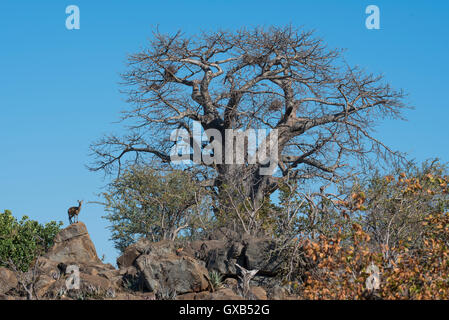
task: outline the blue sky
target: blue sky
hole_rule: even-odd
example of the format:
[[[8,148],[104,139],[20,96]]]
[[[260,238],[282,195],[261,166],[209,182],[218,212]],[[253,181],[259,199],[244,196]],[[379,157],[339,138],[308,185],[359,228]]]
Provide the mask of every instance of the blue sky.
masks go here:
[[[449,161],[448,99],[449,51],[449,1],[370,1],[356,0],[334,1],[264,1],[141,1],[137,0],[119,1],[45,1],[1,0],[0,8],[0,210],[10,209],[17,218],[25,214],[39,221],[61,220],[67,226],[67,208],[76,204],[76,200],[95,201],[102,187],[107,183],[102,174],[89,172],[85,167],[91,160],[88,149],[89,144],[104,134],[119,130],[120,126],[113,123],[125,107],[124,96],[119,93],[119,73],[125,71],[126,55],[143,48],[156,25],[162,32],[175,32],[180,29],[190,35],[201,30],[233,29],[245,26],[292,24],[315,30],[331,47],[346,48],[345,57],[350,64],[360,66],[371,72],[382,73],[395,88],[402,88],[409,94],[407,101],[416,108],[406,112],[407,122],[387,121],[379,125],[377,136],[394,149],[402,150],[419,161],[434,157]],[[109,239],[110,235],[101,205],[87,204],[79,218],[85,222],[100,256],[104,254],[108,262],[115,263],[117,253]],[[365,8],[372,3],[380,8],[381,30],[365,29]],[[65,8],[70,4],[78,5],[81,13],[81,30],[67,30]]]

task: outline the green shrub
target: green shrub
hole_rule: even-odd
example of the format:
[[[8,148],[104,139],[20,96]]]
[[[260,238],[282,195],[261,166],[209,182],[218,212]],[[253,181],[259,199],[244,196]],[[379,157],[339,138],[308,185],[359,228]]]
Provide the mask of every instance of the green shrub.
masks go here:
[[[169,171],[158,170],[149,166],[137,165],[124,170],[121,176],[112,182],[103,196],[105,200],[105,208],[108,213],[104,218],[111,222],[112,239],[115,243],[115,247],[122,251],[142,236],[153,241],[159,241],[164,239],[175,240],[184,235],[193,235],[206,228],[210,219],[204,191],[194,179],[187,173],[175,170]]]
[[[9,210],[0,213],[0,266],[4,266],[8,267],[12,264],[19,270],[26,272],[35,258],[46,251],[52,244],[54,238],[59,231],[62,223],[53,221],[43,225],[34,220],[30,220],[28,216],[23,216],[20,221],[15,218]]]

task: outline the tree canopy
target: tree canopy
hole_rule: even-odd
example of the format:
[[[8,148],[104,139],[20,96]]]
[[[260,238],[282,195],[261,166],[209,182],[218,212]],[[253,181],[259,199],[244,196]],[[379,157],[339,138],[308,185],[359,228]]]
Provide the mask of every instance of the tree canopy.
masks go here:
[[[122,120],[128,123],[129,132],[124,136],[108,135],[91,145],[95,160],[90,169],[121,173],[122,168],[138,163],[174,166],[169,154],[175,143],[169,139],[173,130],[184,129],[191,135],[187,142],[191,150],[200,150],[214,139],[208,132],[220,133],[223,138],[227,130],[266,129],[268,133],[256,148],[255,153],[265,152],[271,138],[276,133],[278,138],[276,142],[277,173],[269,175],[261,175],[260,170],[267,163],[252,163],[246,156],[243,163],[226,163],[226,139],[219,161],[183,163],[179,168],[193,173],[201,184],[214,191],[222,208],[235,209],[239,204],[231,204],[230,199],[244,205],[248,215],[256,219],[262,211],[267,198],[284,184],[302,186],[311,181],[322,185],[322,194],[326,197],[325,186],[348,177],[353,169],[380,159],[397,161],[401,156],[375,137],[373,130],[380,120],[387,118],[401,118],[401,110],[406,107],[402,90],[394,90],[382,77],[348,65],[339,50],[330,49],[311,32],[288,26],[228,31],[205,32],[194,36],[185,36],[181,32],[171,35],[155,32],[153,38],[145,49],[128,57],[128,72],[123,74],[123,82],[131,108],[124,111]],[[192,122],[200,123],[208,141],[203,142],[193,138]],[[251,147],[246,144],[244,153]]]

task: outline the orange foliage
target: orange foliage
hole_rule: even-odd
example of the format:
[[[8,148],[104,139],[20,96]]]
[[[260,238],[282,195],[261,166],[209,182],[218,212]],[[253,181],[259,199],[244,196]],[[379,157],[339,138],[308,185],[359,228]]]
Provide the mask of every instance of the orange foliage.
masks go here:
[[[408,244],[402,241],[398,246],[390,248],[383,246],[380,250],[374,248],[370,241],[370,235],[363,230],[362,226],[356,223],[352,224],[352,234],[344,236],[340,231],[332,238],[320,236],[318,240],[303,240],[302,245],[304,254],[311,259],[313,267],[306,272],[302,285],[297,285],[301,297],[305,299],[363,299],[375,297],[382,299],[449,299],[449,213],[428,214],[422,221],[423,245],[411,249]],[[421,193],[422,185],[418,178],[407,178],[405,173],[400,173],[397,180],[392,176],[385,176],[386,183],[395,182],[400,184],[404,193]],[[424,191],[428,193],[442,192],[446,194],[449,183],[448,177],[438,177],[428,174],[422,179],[427,179],[434,186]],[[380,288],[374,292],[369,292],[366,287],[366,280],[370,275],[366,270],[372,263],[380,270]],[[365,200],[364,193],[353,193],[349,202],[339,200],[338,204],[352,210],[361,208]]]
[[[448,246],[449,232],[449,214],[440,214],[428,216],[422,224],[426,231],[426,235],[423,247],[416,250],[410,250],[404,245],[394,248],[383,248],[382,252],[374,252],[369,245],[370,236],[363,231],[360,225],[354,224],[350,245],[342,245],[343,238],[340,233],[334,238],[321,237],[318,241],[305,240],[303,244],[304,253],[317,263],[315,267],[306,273],[306,279],[302,287],[301,296],[306,299],[363,299],[369,297],[365,283],[369,275],[366,271],[371,262],[379,268],[381,276],[381,283],[380,288],[376,293],[377,297],[385,299],[449,299],[449,250]]]

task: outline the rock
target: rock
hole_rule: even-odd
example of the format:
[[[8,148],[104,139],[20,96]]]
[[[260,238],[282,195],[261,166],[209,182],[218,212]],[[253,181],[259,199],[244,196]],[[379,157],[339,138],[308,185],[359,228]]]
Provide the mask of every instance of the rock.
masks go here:
[[[13,271],[3,267],[0,267],[0,294],[4,294],[14,288],[18,286],[18,281],[16,276]]]
[[[208,270],[214,270],[220,273],[225,276],[234,276],[237,274],[236,263],[242,264],[242,259],[241,255],[244,248],[242,244],[238,242],[235,242],[223,247],[219,247],[209,251],[206,260],[206,266]]]
[[[65,283],[66,279],[62,276],[61,278],[53,282],[47,287],[46,287],[45,283],[44,283],[39,286],[41,287],[40,292],[38,297],[41,299],[60,299],[66,295],[68,291],[68,290]],[[45,288],[45,290],[43,289],[41,288]]]
[[[129,293],[117,293],[117,294],[114,299],[115,300],[143,300],[141,296]]]
[[[156,298],[155,293],[151,292],[142,292],[144,293],[140,293],[139,296],[144,300],[156,300]]]
[[[251,283],[251,292],[248,299],[267,300],[267,293],[264,288],[270,288],[278,282],[276,276],[280,263],[279,258],[270,255],[276,243],[271,239],[253,237],[236,234],[226,229],[217,229],[210,240],[189,242],[180,247],[176,242],[166,240],[155,243],[143,238],[127,248],[117,260],[118,269],[109,264],[103,264],[97,255],[96,250],[83,223],[75,223],[60,231],[54,240],[54,244],[46,254],[37,260],[37,276],[34,289],[38,299],[73,299],[154,300],[175,297],[180,300],[240,300],[237,278],[241,272],[236,269],[236,263],[249,270],[256,269],[260,270]],[[12,288],[17,287],[17,279],[12,271],[0,267],[0,299],[9,299]],[[81,287],[69,289],[66,284],[69,277],[67,271],[70,264],[78,267]],[[225,279],[217,291],[213,292],[208,273],[213,270],[221,273]],[[280,290],[270,291],[269,298],[286,299],[288,295]]]
[[[249,290],[251,290],[251,294],[253,295],[256,300],[268,300],[267,293],[262,287],[253,287]]]
[[[69,226],[58,233],[54,240],[54,244],[46,254],[37,260],[37,266],[38,276],[35,288],[38,298],[50,298],[63,299],[67,298],[76,299],[105,299],[114,298],[117,291],[121,291],[122,277],[121,271],[116,269],[110,264],[103,264],[97,255],[96,250],[91,240],[86,227],[83,223],[79,222]],[[66,269],[71,265],[76,266],[79,272],[80,288],[68,288],[66,282],[69,276]]]
[[[115,296],[114,300],[156,300],[154,293],[131,293],[128,292],[124,293],[117,293],[116,298]]]
[[[203,292],[196,293],[195,296],[195,300],[211,300],[211,292],[207,291],[203,291]]]
[[[186,257],[179,258],[175,256],[166,256],[155,259],[151,256],[145,255],[138,258],[137,263],[143,274],[147,288],[151,291],[158,292],[165,289],[169,289],[177,294],[181,294],[191,292],[196,292],[206,290],[209,286],[207,270],[199,264],[192,258]]]
[[[241,254],[243,250],[243,244],[239,242],[235,242],[222,240],[208,240],[204,241],[194,241],[187,245],[184,251],[186,254],[204,262],[206,267],[210,271],[214,270],[225,276],[235,276],[237,271],[235,265],[237,263],[242,263],[241,258]]]
[[[97,255],[96,250],[91,240],[84,223],[78,222],[60,231],[54,239],[54,244],[44,257],[54,262],[62,262],[68,264],[72,263],[77,264],[101,264],[101,262]]]
[[[131,247],[127,247],[129,248],[126,248],[124,253],[118,258],[117,259],[117,264],[119,268],[126,268],[132,266],[135,260],[139,257],[141,253],[136,250],[138,249]]]
[[[104,292],[115,290],[116,286],[109,280],[104,277],[101,276],[85,274],[81,273],[80,275],[81,285],[81,290],[84,286],[84,288],[89,288],[93,291],[97,292],[101,292],[106,293]]]
[[[285,288],[278,286],[276,286],[272,288],[269,295],[269,298],[273,300],[284,300],[287,298],[288,294],[287,288],[286,290]]]
[[[218,272],[223,275],[235,274],[235,266],[236,260],[232,259],[228,259],[227,252],[226,248],[217,248],[208,252],[208,255],[206,259],[206,268],[211,271],[213,270]]]
[[[237,288],[238,284],[238,280],[234,278],[227,278],[223,281],[223,285],[226,287],[230,288],[234,290]]]
[[[258,275],[266,277],[273,277],[277,275],[283,262],[281,258],[274,254],[275,243],[272,239],[266,238],[259,238],[247,236],[239,236],[242,240],[236,241],[234,236],[234,240],[228,239],[223,235],[230,231],[219,229],[216,235],[212,237],[217,239],[202,241],[194,241],[185,247],[185,252],[197,259],[204,261],[206,268],[210,271],[214,270],[226,277],[236,277],[240,274],[236,267],[236,263],[249,270],[259,269]]]
[[[251,238],[246,241],[244,251],[243,253],[244,257],[244,267],[248,270],[259,270],[258,275],[271,276],[275,276],[279,270],[283,261],[272,251],[275,249],[275,242],[270,239],[265,239]]]
[[[174,243],[170,241],[163,241],[150,244],[146,249],[145,254],[142,254],[135,262],[137,268],[142,274],[144,278],[144,283],[149,291],[158,292],[169,290],[177,294],[182,294],[192,292],[204,291],[210,287],[207,268],[205,268],[193,258],[189,256],[177,255]]]
[[[37,279],[37,280],[34,286],[34,290],[37,297],[38,298],[40,299],[45,296],[48,290],[57,280],[45,274],[41,274]]]
[[[44,257],[39,257],[36,262],[37,266],[37,270],[38,274],[44,274],[51,278],[56,280],[60,277],[61,271],[60,266],[59,268],[59,263],[57,262],[52,261]],[[62,264],[64,268],[67,266],[64,264]],[[64,270],[61,272],[65,272],[65,269]]]
[[[133,266],[135,260],[143,253],[144,253],[146,248],[150,246],[151,242],[144,238],[140,238],[136,243],[129,246],[125,249],[123,254],[117,259],[117,264],[120,269],[125,268],[132,266]]]
[[[85,300],[86,299],[106,299],[115,298],[117,287],[112,282],[105,278],[97,275],[93,275],[82,273],[79,274],[80,279],[79,288],[68,288],[66,284],[69,275],[62,276],[59,280],[54,281],[42,295],[46,298],[59,299],[68,298]]]
[[[228,288],[224,288],[210,294],[210,299],[203,299],[206,300],[245,300],[244,298],[238,295]]]
[[[197,293],[192,293],[194,292],[190,293],[189,293],[177,296],[176,299],[177,300],[195,300],[195,298],[197,295]]]
[[[111,281],[115,280],[117,278],[121,278],[120,271],[121,270],[100,270],[97,274]]]
[[[0,294],[0,301],[3,300],[22,300],[21,297],[16,297],[3,294]]]
[[[234,293],[231,289],[225,288],[217,291],[213,292],[204,291],[196,293],[189,293],[177,296],[176,299],[179,300],[245,300],[244,298]]]
[[[199,259],[204,260],[206,259],[210,251],[215,249],[224,248],[227,246],[226,241],[218,240],[208,240],[204,241],[193,241],[187,245],[185,249],[184,250],[189,253],[192,256]]]
[[[145,286],[144,279],[144,278],[142,274],[136,267],[132,266],[124,269],[119,270],[119,271],[121,278],[121,286],[128,290],[139,291],[143,291]]]

